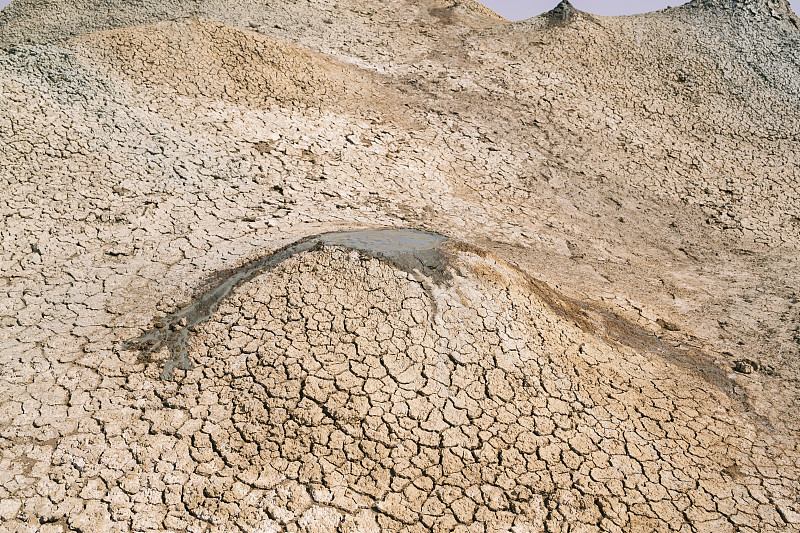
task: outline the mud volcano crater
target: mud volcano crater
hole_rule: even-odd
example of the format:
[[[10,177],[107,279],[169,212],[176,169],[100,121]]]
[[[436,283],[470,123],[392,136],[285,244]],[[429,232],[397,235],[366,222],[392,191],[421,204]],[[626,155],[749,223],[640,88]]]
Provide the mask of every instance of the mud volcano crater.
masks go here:
[[[724,393],[659,357],[606,341],[556,309],[553,299],[519,270],[488,253],[432,233],[407,230],[332,233],[310,237],[238,269],[188,307],[178,311],[128,346],[146,350],[150,371],[160,365],[164,401],[188,418],[174,436],[176,449],[185,451],[187,477],[172,512],[227,530],[420,531],[480,526],[481,530],[557,529],[566,524],[608,528],[656,528],[669,513],[681,519],[680,501],[731,492],[747,483],[749,468],[756,472],[747,449],[740,446],[755,431]]]

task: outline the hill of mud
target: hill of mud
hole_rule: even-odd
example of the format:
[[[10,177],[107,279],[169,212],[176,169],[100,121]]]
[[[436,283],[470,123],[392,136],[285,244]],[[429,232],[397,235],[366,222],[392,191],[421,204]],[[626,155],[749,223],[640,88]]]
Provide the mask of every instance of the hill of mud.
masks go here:
[[[253,107],[268,106],[276,101],[286,106],[297,105],[323,107],[346,103],[354,108],[374,95],[369,79],[354,69],[311,53],[299,47],[249,31],[242,31],[226,25],[201,19],[184,20],[111,30],[73,39],[68,43],[86,64],[122,80],[140,90],[183,98],[225,100]]]
[[[800,531],[800,270],[800,21],[784,0],[701,0],[649,14],[614,18],[579,12],[566,2],[539,17],[513,24],[473,1],[408,0],[127,2],[104,0],[16,0],[0,14],[0,529],[12,531]]]

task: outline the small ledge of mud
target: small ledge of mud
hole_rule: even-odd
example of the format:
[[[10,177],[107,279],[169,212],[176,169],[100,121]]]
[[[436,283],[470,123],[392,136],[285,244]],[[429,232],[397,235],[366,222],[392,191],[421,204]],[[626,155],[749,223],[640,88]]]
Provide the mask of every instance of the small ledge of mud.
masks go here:
[[[187,306],[156,321],[153,327],[139,337],[127,341],[122,344],[122,350],[140,350],[140,358],[146,361],[162,349],[167,349],[170,353],[164,364],[161,379],[170,379],[175,368],[190,370],[193,366],[188,353],[189,333],[211,317],[224,299],[230,295],[234,288],[262,273],[270,270],[294,255],[330,246],[352,249],[383,260],[415,276],[427,288],[426,279],[420,279],[420,275],[438,282],[448,278],[445,262],[438,247],[449,238],[436,233],[407,228],[400,228],[326,233],[307,237],[293,244],[245,264],[234,270]]]

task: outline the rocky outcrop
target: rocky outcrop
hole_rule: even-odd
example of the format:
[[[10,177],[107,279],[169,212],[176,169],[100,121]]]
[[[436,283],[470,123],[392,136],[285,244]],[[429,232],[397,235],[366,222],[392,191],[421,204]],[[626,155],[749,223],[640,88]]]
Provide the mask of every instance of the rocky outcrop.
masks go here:
[[[579,11],[574,8],[568,0],[562,0],[557,6],[545,14],[554,24],[567,24]]]

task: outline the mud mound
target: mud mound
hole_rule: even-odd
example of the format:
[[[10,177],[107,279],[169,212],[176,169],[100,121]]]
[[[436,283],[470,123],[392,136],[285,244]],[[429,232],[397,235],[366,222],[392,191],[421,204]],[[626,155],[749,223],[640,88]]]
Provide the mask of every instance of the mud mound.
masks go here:
[[[696,8],[706,8],[726,10],[733,9],[738,9],[743,10],[752,14],[765,14],[777,18],[793,16],[794,15],[787,0],[762,0],[758,1],[738,0],[693,0],[680,7],[689,9]]]
[[[758,469],[774,468],[782,461],[780,447],[768,442],[721,391],[659,358],[608,344],[582,330],[553,303],[558,297],[535,288],[521,272],[483,252],[448,242],[405,254],[405,258],[435,252],[442,276],[429,276],[399,260],[396,251],[360,251],[325,242],[354,244],[359,235],[328,240],[287,257],[277,266],[238,287],[206,322],[195,326],[188,350],[197,367],[156,388],[172,409],[157,407],[148,412],[163,449],[177,452],[178,465],[145,451],[133,476],[156,487],[179,480],[184,487],[169,501],[172,521],[186,525],[201,520],[219,527],[252,531],[286,527],[312,531],[417,530],[449,531],[462,526],[483,526],[489,531],[507,531],[513,527],[555,530],[568,524],[615,530],[677,530],[698,518],[722,525],[756,520],[760,504],[747,493],[747,485],[758,484]],[[144,372],[156,376],[162,363],[155,357]],[[66,465],[72,462],[62,445],[56,453]],[[771,458],[756,452],[763,446],[773,446]]]
[[[219,23],[201,19],[181,20],[93,33],[71,40],[69,45],[81,52],[94,66],[101,66],[108,73],[118,75],[139,86],[171,92],[179,96],[223,99],[253,106],[276,100],[286,103],[299,102],[308,105],[330,104],[345,99],[369,97],[370,85],[364,75],[347,66],[316,55],[297,46],[252,32],[241,30]]]
[[[506,19],[476,0],[459,0],[454,3],[454,8],[460,8],[469,12],[475,13],[490,19],[505,21]]]
[[[435,0],[406,0],[389,4],[380,0],[343,0],[336,2],[325,0],[309,5],[304,2],[282,2],[271,4],[258,0],[194,0],[189,2],[177,0],[158,1],[150,0],[125,1],[121,0],[15,0],[0,13],[0,43],[58,43],[86,33],[147,24],[190,17],[208,18],[244,29],[255,27],[257,21],[264,21],[268,27],[301,24],[306,31],[315,26],[326,27],[333,22],[330,16],[338,23],[362,25],[359,20],[361,15],[369,16],[378,11],[389,12],[400,11],[409,21],[408,29],[414,32],[414,19],[444,18],[454,22],[484,26],[506,19],[474,0],[445,1]],[[354,27],[344,27],[345,32],[351,32]]]
[[[566,0],[545,15],[486,32],[487,40],[475,43],[496,55],[495,65],[505,61],[518,63],[527,76],[516,76],[507,68],[508,83],[517,98],[547,103],[536,110],[538,122],[561,123],[560,128],[547,128],[550,135],[565,135],[560,144],[581,144],[580,166],[623,187],[642,187],[655,197],[703,206],[711,221],[739,224],[744,230],[780,234],[780,239],[793,240],[797,235],[794,213],[800,208],[792,193],[794,179],[779,173],[765,173],[766,178],[757,178],[758,171],[732,162],[738,158],[727,156],[746,144],[781,147],[763,158],[764,166],[793,156],[799,139],[800,119],[795,111],[800,105],[800,35],[796,19],[784,0],[772,2],[695,2],[679,7],[631,17],[599,17],[576,10]],[[734,180],[745,193],[718,194],[729,187],[726,180]],[[629,168],[617,163],[611,152],[631,163]],[[558,153],[561,149],[555,142],[553,150]],[[768,41],[755,35],[770,36]]]
[[[433,3],[429,9],[429,14],[437,18],[441,22],[448,24],[456,23],[466,25],[474,24],[478,27],[497,22],[509,22],[505,18],[475,0],[460,0],[452,3],[443,3],[440,7]]]

